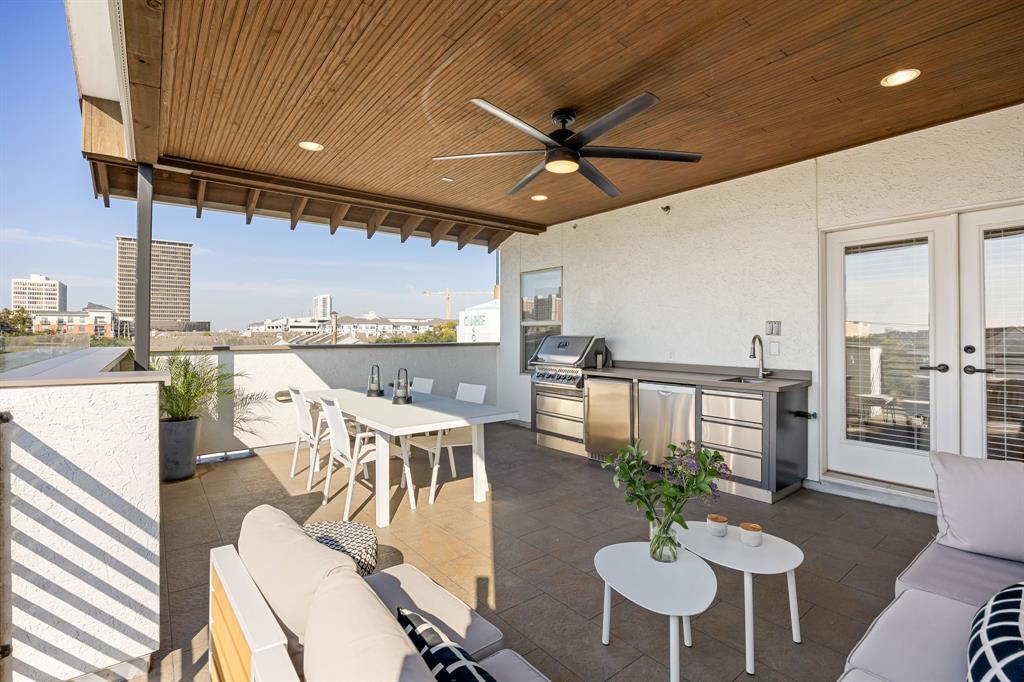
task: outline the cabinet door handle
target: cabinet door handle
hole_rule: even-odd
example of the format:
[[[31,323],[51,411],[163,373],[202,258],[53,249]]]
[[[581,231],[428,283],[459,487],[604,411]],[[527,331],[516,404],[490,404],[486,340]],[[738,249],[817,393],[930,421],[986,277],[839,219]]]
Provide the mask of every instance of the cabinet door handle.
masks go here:
[[[977,368],[972,365],[966,365],[963,369],[964,373],[969,375],[977,373],[989,373],[987,374],[995,373],[995,370],[990,368]]]
[[[933,370],[937,371],[941,373],[945,373],[949,371],[949,366],[945,363],[941,363],[934,366],[920,366],[918,370]]]

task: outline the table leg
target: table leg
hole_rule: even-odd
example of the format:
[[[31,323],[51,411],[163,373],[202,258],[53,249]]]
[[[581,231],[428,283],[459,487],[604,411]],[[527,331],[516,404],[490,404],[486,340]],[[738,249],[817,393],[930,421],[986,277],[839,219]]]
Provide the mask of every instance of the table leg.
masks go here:
[[[679,616],[669,616],[670,640],[670,682],[679,682],[680,678],[679,667]]]
[[[683,628],[683,642],[686,647],[692,647],[692,634],[690,616],[682,616]]]
[[[387,434],[380,431],[375,431],[375,465],[375,519],[377,527],[387,527],[390,523],[390,444]]]
[[[610,642],[611,599],[612,593],[610,585],[605,581],[604,588],[603,610],[602,633],[602,644],[608,645]]]
[[[752,591],[752,574],[748,572],[744,572],[744,602],[745,636],[746,674],[754,675],[755,670],[754,631],[753,598]]]
[[[795,576],[795,571],[792,570],[787,572],[787,577],[792,635],[794,643],[801,643],[801,637],[798,605]]]
[[[484,502],[487,498],[487,481],[485,465],[485,458],[484,427],[483,423],[472,426],[472,455],[474,502]]]

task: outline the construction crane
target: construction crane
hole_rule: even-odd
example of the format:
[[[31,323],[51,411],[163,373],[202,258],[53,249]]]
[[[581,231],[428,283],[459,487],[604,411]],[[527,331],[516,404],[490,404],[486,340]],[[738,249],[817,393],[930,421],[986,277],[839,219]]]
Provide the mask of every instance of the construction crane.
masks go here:
[[[493,291],[452,291],[446,288],[444,291],[426,291],[422,292],[424,296],[445,296],[445,320],[453,320],[451,307],[452,305],[452,298],[456,296],[471,296],[493,294]]]

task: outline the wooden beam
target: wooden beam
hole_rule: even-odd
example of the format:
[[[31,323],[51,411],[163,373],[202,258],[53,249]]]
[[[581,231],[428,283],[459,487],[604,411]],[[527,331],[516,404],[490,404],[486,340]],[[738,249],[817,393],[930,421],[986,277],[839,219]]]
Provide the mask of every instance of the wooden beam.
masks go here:
[[[141,163],[156,164],[159,154],[158,145],[160,122],[164,4],[162,0],[122,0],[128,87],[132,119],[131,124],[135,160]]]
[[[494,232],[488,240],[488,253],[494,252],[500,245],[504,241],[513,234],[512,232],[499,230]]]
[[[99,154],[126,159],[125,142],[125,132],[119,102],[87,96],[83,96],[80,101],[82,116],[82,152],[89,154]]]
[[[461,250],[474,238],[482,231],[482,227],[478,226],[466,225],[458,238],[458,249]]]
[[[103,198],[104,207],[110,208],[110,185],[107,165],[103,163],[97,163],[96,167],[99,184],[99,191]]]
[[[205,196],[207,181],[204,179],[199,179],[196,197],[196,219],[201,218],[202,214],[203,203]]]
[[[308,197],[295,197],[292,205],[290,217],[290,229],[294,231],[296,228],[308,201]]]
[[[338,203],[332,211],[329,224],[330,226],[330,234],[334,235],[338,229],[347,212],[350,207],[350,205],[346,203]]]
[[[376,209],[372,213],[366,224],[367,239],[371,239],[388,213],[387,211]]]
[[[400,229],[400,237],[402,244],[409,238],[424,219],[423,216],[415,215],[409,215],[404,224]]]
[[[261,190],[257,189],[250,189],[246,203],[245,211],[246,219],[246,224],[251,224],[252,219],[257,205]]]
[[[455,225],[455,221],[446,220],[442,220],[431,230],[431,246],[435,246],[444,236],[446,236],[451,229]]]

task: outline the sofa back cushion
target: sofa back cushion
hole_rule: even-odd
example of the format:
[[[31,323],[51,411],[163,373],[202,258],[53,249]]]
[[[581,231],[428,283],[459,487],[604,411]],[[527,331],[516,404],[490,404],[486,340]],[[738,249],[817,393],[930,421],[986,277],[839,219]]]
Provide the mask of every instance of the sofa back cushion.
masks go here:
[[[405,682],[434,682],[434,677],[398,621],[364,580],[354,572],[339,572],[324,579],[316,591],[306,624],[303,669],[306,682],[345,680],[351,682],[377,682],[383,680],[401,680]]]
[[[279,621],[288,639],[288,648],[296,664],[301,660],[306,622],[315,591],[324,578],[337,572],[350,573],[357,578],[355,562],[345,554],[332,550],[310,538],[296,522],[284,512],[269,505],[262,505],[251,510],[244,518],[238,542],[238,553],[251,577]]]
[[[937,503],[938,543],[948,547],[1005,559],[1024,562],[1024,526],[1020,522],[1024,514],[1024,463],[983,459],[936,452],[930,456],[936,479],[935,495]]]

